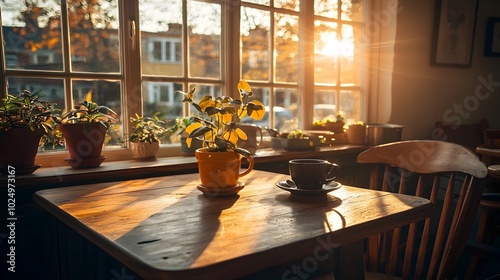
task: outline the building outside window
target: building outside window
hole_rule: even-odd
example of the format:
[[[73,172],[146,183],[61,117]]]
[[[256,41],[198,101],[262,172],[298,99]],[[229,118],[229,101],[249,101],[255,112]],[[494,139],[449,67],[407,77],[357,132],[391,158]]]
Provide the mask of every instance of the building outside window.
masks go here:
[[[180,38],[174,39],[170,38],[159,39],[155,38],[150,40],[147,45],[148,47],[148,57],[150,62],[155,63],[159,63],[163,62],[170,63],[180,63],[182,57],[181,55],[182,51],[181,47]],[[146,41],[149,39],[145,36],[141,39]]]
[[[23,1],[5,0],[0,3],[2,10],[2,34],[4,38],[5,79],[3,83],[10,93],[17,93],[24,89],[39,90],[65,110],[89,98],[118,112],[121,117],[116,125],[119,136],[107,145],[116,147],[105,152],[117,154],[117,159],[126,155],[126,142],[122,141],[128,130],[128,118],[136,114],[151,115],[157,113],[172,125],[176,118],[193,114],[191,109],[181,103],[182,97],[175,91],[197,87],[196,99],[206,95],[222,95],[237,96],[236,85],[239,79],[246,79],[251,85],[257,98],[267,106],[269,116],[259,124],[285,130],[309,128],[314,120],[342,114],[348,120],[357,121],[363,118],[362,104],[364,99],[362,73],[364,14],[366,6],[362,0],[320,0],[306,1],[286,0],[251,0],[233,1],[211,0],[117,0],[75,1],[71,0]],[[172,149],[180,144],[172,143],[163,149]]]

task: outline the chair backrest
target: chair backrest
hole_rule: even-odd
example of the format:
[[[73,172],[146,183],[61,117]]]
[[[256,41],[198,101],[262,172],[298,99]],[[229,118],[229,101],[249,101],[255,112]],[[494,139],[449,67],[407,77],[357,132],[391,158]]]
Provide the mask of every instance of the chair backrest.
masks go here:
[[[417,140],[413,141],[403,141],[375,146],[359,154],[357,159],[358,163],[369,163],[374,165],[370,175],[370,188],[379,190],[395,192],[428,198],[435,206],[435,215],[424,221],[417,223],[369,238],[367,242],[367,270],[395,275],[408,279],[451,279],[466,242],[467,236],[474,219],[483,188],[483,179],[487,173],[486,167],[472,151],[458,144],[431,140]]]
[[[478,154],[480,154],[483,162],[487,165],[500,164],[500,129],[485,129],[485,135],[484,144],[478,146],[476,150]]]
[[[484,143],[485,139],[485,130],[489,128],[489,124],[488,120],[484,119],[479,122],[472,124],[447,124],[440,121],[435,122],[435,129],[438,130],[433,137],[437,137],[439,139],[433,138],[433,140],[438,140],[455,143],[466,147],[473,151],[474,151],[477,146]]]

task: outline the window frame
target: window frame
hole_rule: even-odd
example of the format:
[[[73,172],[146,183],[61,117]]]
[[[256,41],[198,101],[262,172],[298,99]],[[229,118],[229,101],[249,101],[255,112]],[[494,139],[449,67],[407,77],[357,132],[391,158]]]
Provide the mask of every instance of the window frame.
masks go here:
[[[199,83],[220,86],[224,95],[237,97],[237,84],[241,76],[240,10],[242,6],[261,9],[265,8],[271,10],[271,31],[275,22],[274,13],[278,12],[298,16],[300,20],[299,29],[299,53],[314,54],[314,45],[306,42],[314,42],[314,34],[310,31],[316,19],[325,17],[314,15],[314,1],[300,1],[299,11],[272,7],[273,0],[269,7],[239,0],[199,0],[199,1],[221,5],[222,26],[221,39],[221,79],[189,77],[189,63],[187,55],[181,55],[181,61],[161,61],[165,63],[183,63],[183,73],[181,77],[176,76],[159,78],[153,75],[145,75],[141,73],[141,29],[139,24],[139,0],[118,0],[119,15],[120,61],[121,73],[87,73],[70,71],[71,58],[67,55],[62,57],[66,66],[62,71],[46,71],[10,69],[6,69],[3,46],[1,51],[2,71],[5,75],[5,79],[1,79],[0,86],[6,89],[6,80],[8,76],[21,76],[27,78],[59,78],[64,81],[65,89],[65,104],[60,104],[61,107],[70,108],[72,101],[72,81],[80,79],[93,79],[116,80],[121,83],[121,99],[123,111],[122,120],[123,131],[127,134],[129,127],[128,117],[137,114],[142,114],[142,90],[143,82],[151,81],[181,84],[184,89],[188,89],[192,83]],[[344,86],[339,82],[332,86],[320,85],[316,84],[310,74],[314,72],[314,63],[309,59],[299,59],[299,78],[296,83],[278,82],[275,77],[273,56],[273,64],[270,68],[270,79],[266,81],[248,81],[253,87],[267,87],[270,91],[268,107],[275,106],[274,94],[275,88],[294,89],[299,93],[299,119],[298,128],[311,130],[314,110],[314,100],[299,92],[313,92],[318,89],[328,88],[337,90],[337,101],[341,90],[360,90],[363,101],[361,115],[363,121],[367,110],[363,106],[366,95],[363,90],[366,86],[366,81],[362,79],[359,86]],[[64,161],[67,151],[60,152],[38,153],[36,162],[41,162],[43,166],[66,165]],[[127,160],[132,158],[129,149],[128,140],[123,148],[105,148],[102,153],[107,157],[107,161]],[[69,38],[67,10],[67,1],[61,1],[61,9],[63,53],[69,53]],[[158,157],[181,155],[180,145],[162,145]],[[183,27],[182,43],[182,54],[189,54],[188,31]],[[189,115],[190,108],[187,103],[183,105],[183,116]],[[182,26],[188,26],[187,15],[183,13]],[[176,47],[177,43],[173,42],[174,49],[172,53],[175,60],[177,55]],[[364,15],[368,10],[368,1],[364,1]],[[274,43],[271,42],[270,54],[274,53]],[[186,1],[183,0],[183,11],[187,6]],[[271,124],[274,116],[270,113]],[[359,24],[351,22],[345,22],[351,24]],[[367,25],[366,21],[362,24]]]

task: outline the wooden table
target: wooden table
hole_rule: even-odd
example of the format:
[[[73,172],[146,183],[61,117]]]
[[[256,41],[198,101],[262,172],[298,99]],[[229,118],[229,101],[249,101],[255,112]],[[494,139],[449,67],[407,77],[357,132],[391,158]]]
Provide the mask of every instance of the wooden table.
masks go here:
[[[291,267],[283,270],[283,279],[294,279],[298,273],[310,273],[328,254],[337,254],[336,276],[346,279],[363,279],[362,238],[429,217],[432,211],[432,204],[426,199],[347,186],[343,186],[322,197],[298,197],[276,187],[275,182],[288,179],[288,175],[255,170],[241,180],[246,186],[235,196],[214,198],[206,197],[196,188],[199,182],[198,174],[189,174],[88,185],[38,191],[34,196],[35,201],[62,222],[92,242],[145,279],[190,279],[203,278],[218,279],[242,277],[291,260],[298,260],[299,271]]]

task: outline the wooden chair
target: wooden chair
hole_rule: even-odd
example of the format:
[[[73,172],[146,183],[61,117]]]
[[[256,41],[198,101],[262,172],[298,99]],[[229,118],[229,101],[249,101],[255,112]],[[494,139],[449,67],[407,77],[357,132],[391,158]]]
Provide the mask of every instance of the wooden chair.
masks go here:
[[[465,279],[476,279],[482,272],[487,262],[490,261],[500,262],[500,248],[491,245],[495,239],[500,237],[500,129],[487,129],[485,132],[485,143],[476,147],[476,152],[481,155],[483,161],[488,167],[488,171],[489,185],[487,191],[483,195],[479,207],[479,213],[480,217],[475,240],[467,243],[466,249],[472,256],[467,274]]]
[[[475,152],[476,147],[484,143],[485,139],[485,130],[489,128],[489,124],[488,120],[484,119],[479,122],[471,124],[459,124],[461,125],[443,123],[442,121],[435,122],[435,129],[438,130],[436,135],[432,136],[439,138],[434,140],[440,140],[455,143],[466,147]]]
[[[376,146],[360,153],[357,159],[359,163],[373,164],[370,179],[370,188],[425,197],[431,200],[435,206],[435,215],[424,221],[368,238],[366,249],[366,259],[367,279],[378,279],[381,274],[401,277],[405,279],[452,279],[460,258],[482,194],[484,177],[488,174],[486,167],[472,151],[458,144],[431,140],[417,140],[413,141],[403,141]]]

